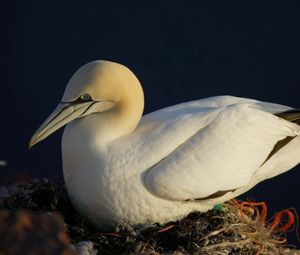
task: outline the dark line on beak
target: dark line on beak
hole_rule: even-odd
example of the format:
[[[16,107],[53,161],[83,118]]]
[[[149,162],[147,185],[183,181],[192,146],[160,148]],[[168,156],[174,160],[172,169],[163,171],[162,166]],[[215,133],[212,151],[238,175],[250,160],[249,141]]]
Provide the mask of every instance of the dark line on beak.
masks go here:
[[[73,105],[74,104],[68,104],[68,105],[62,108],[48,123],[48,124],[52,122],[65,110],[69,107]],[[78,116],[80,117],[88,111],[94,104],[98,102],[99,101],[94,101],[94,102],[90,104],[87,108],[88,109],[85,109],[83,113]],[[60,120],[60,122],[64,121],[64,120],[70,116],[71,115],[67,115],[67,116]],[[38,137],[40,137],[47,131],[45,131],[41,133]],[[79,110],[80,109],[75,110],[71,113],[73,113]],[[54,124],[56,125],[59,123]],[[45,128],[47,125],[44,127]]]
[[[94,101],[94,102],[90,104],[82,114],[81,113],[79,117],[83,116],[94,104],[98,102],[99,101]]]
[[[83,101],[80,97],[72,101],[61,101],[62,104],[67,104],[74,105],[78,104],[91,102],[95,100],[90,99],[90,100]]]
[[[47,124],[44,128],[48,126],[48,124],[52,122],[65,110],[72,105],[69,105],[65,107],[60,110]],[[67,116],[63,118],[60,122],[61,122],[68,117],[70,116],[68,114]],[[38,138],[42,136],[46,131],[45,131],[41,133],[38,137]],[[54,124],[56,125],[59,123]],[[74,113],[76,111],[75,109]]]
[[[52,122],[53,121],[65,110],[72,105],[68,105],[64,107],[54,116],[53,117],[48,123]]]

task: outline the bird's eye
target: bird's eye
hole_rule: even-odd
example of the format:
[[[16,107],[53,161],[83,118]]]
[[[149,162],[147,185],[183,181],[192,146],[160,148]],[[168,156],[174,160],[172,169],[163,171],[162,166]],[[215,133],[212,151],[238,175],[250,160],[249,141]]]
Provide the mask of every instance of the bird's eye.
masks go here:
[[[81,102],[87,102],[91,100],[91,96],[88,94],[84,94],[79,97],[79,98]]]

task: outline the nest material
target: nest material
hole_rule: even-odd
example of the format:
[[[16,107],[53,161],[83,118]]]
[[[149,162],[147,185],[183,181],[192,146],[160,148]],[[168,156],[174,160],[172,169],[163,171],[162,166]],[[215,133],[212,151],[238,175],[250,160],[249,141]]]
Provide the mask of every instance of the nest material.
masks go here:
[[[49,213],[38,215],[31,214],[22,210],[11,211],[7,210],[0,210],[0,254],[22,254],[41,255],[39,254],[48,255],[58,254],[71,255],[76,255],[75,251],[70,246],[70,240],[64,228],[63,222],[60,218]]]
[[[189,254],[222,255],[229,254],[233,255],[272,254],[300,254],[300,252],[293,249],[288,249],[286,245],[285,232],[294,222],[294,217],[288,209],[276,215],[270,224],[265,223],[266,214],[265,203],[241,202],[235,200],[229,201],[220,208],[203,213],[195,212],[178,221],[169,223],[163,226],[158,224],[148,225],[141,228],[136,228],[123,224],[117,225],[114,233],[101,233],[84,221],[72,206],[69,200],[62,180],[43,180],[29,183],[19,186],[18,190],[2,199],[1,208],[13,212],[20,209],[36,214],[46,213],[59,214],[63,217],[67,232],[73,244],[85,241],[91,241],[98,254]],[[12,231],[14,223],[10,222],[11,228],[7,227],[5,231],[0,232],[0,240]],[[0,227],[9,222],[0,216]],[[281,224],[284,214],[288,220]],[[40,224],[33,224],[39,232]],[[3,249],[0,242],[0,255]],[[262,210],[258,207],[262,205]],[[59,233],[63,230],[59,228]]]

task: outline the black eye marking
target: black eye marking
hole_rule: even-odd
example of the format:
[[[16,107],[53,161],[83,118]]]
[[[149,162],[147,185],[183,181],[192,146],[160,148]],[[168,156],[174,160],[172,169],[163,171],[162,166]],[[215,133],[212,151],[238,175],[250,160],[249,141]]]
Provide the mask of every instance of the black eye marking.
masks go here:
[[[75,100],[71,101],[61,101],[61,103],[66,103],[74,105],[74,104],[78,104],[88,102],[93,101],[90,95],[88,94],[84,94],[80,96]]]
[[[82,102],[86,102],[91,101],[91,96],[88,94],[85,94],[81,95],[78,99]]]

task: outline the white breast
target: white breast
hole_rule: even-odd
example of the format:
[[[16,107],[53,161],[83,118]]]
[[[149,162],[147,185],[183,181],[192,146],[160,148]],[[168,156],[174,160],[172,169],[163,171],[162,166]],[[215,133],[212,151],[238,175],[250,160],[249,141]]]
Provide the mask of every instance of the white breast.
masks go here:
[[[258,182],[287,170],[299,162],[294,155],[289,156],[289,151],[300,147],[299,138],[266,164],[260,167],[278,140],[299,134],[299,126],[281,119],[271,114],[288,110],[288,107],[251,100],[225,96],[195,101],[170,107],[154,112],[143,117],[138,127],[132,134],[116,139],[110,139],[110,129],[101,123],[101,117],[88,116],[73,122],[66,127],[63,138],[63,162],[66,185],[72,201],[78,210],[97,226],[111,225],[124,220],[131,224],[161,222],[177,219],[193,210],[207,210],[215,204],[229,199],[247,190]],[[203,198],[222,190],[237,190],[217,199],[205,199],[198,202],[192,199]]]

